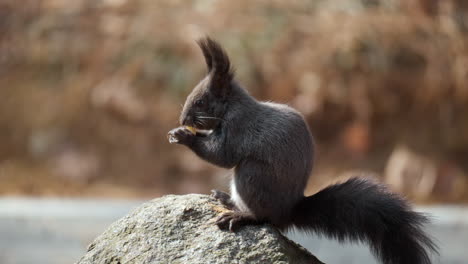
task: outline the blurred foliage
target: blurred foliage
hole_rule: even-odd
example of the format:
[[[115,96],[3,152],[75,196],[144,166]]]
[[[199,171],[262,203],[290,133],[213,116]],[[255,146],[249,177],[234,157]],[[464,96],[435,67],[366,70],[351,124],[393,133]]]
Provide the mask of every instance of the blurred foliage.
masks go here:
[[[219,184],[221,171],[201,161],[186,149],[166,143],[166,132],[176,126],[181,104],[191,89],[205,73],[204,62],[194,40],[207,34],[222,42],[233,60],[239,79],[257,98],[287,103],[299,109],[310,123],[319,147],[314,188],[327,179],[350,169],[364,169],[383,176],[397,188],[412,195],[411,191],[400,189],[406,178],[417,179],[413,189],[424,188],[415,195],[423,200],[433,197],[459,199],[467,196],[466,175],[468,168],[468,3],[463,0],[366,0],[296,1],[148,0],[2,0],[0,4],[0,174],[0,193],[98,195],[154,195],[170,192],[200,192]],[[416,169],[408,169],[405,164],[422,164]],[[390,160],[393,165],[401,169],[389,169]]]

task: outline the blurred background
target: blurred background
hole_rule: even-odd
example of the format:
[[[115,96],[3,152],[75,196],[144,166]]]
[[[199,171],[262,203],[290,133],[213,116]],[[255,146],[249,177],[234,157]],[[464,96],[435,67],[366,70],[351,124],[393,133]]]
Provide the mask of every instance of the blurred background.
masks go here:
[[[468,256],[460,246],[468,241],[468,123],[468,2],[464,0],[296,0],[292,1],[162,0],[0,0],[0,263],[69,263],[77,260],[89,242],[109,224],[143,201],[166,194],[207,193],[213,188],[226,189],[229,172],[202,161],[186,148],[168,144],[165,133],[178,125],[178,117],[185,98],[206,72],[204,60],[195,40],[208,34],[223,44],[235,66],[238,80],[257,98],[289,104],[303,113],[317,141],[316,166],[307,191],[310,194],[333,182],[357,175],[377,178],[423,207],[419,208],[435,215],[432,230],[441,243],[440,263],[466,263]],[[350,256],[358,256],[359,248],[344,248],[318,241],[305,242],[320,259],[331,263],[351,263]],[[354,263],[376,263],[371,257],[364,257]],[[26,249],[35,262],[22,254]],[[343,251],[342,262],[335,256]]]

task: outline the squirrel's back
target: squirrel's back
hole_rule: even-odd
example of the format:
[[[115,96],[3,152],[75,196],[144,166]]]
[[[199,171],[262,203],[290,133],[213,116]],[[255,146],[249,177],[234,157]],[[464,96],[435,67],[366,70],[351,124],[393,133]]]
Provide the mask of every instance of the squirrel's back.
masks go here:
[[[307,179],[311,171],[314,152],[314,147],[311,133],[302,115],[296,110],[284,104],[269,102],[260,102],[264,110],[264,115],[260,121],[263,131],[260,141],[265,149],[266,154],[270,155],[274,162],[280,162],[282,166],[289,167],[286,175],[290,177],[299,177]],[[290,168],[295,167],[296,169]]]
[[[253,112],[250,108],[249,113],[245,115],[248,120],[243,119],[244,124],[241,131],[242,135],[236,134],[236,137],[247,143],[248,151],[244,152],[245,158],[254,159],[268,163],[272,168],[265,173],[271,173],[273,177],[277,176],[283,178],[296,180],[296,184],[302,183],[305,185],[312,168],[314,149],[312,136],[302,114],[287,105],[270,102],[257,102],[258,105]]]

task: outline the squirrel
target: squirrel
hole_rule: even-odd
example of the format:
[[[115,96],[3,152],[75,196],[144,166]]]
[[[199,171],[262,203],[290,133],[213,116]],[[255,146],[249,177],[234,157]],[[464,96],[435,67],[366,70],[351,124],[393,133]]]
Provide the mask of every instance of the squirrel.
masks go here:
[[[183,125],[168,132],[169,141],[187,146],[201,158],[220,167],[234,169],[234,173],[230,187],[230,194],[216,190],[212,190],[212,195],[232,211],[222,214],[215,222],[223,230],[235,231],[242,226],[268,223],[283,231],[294,227],[305,232],[314,233],[343,241],[367,242],[375,256],[385,264],[431,264],[429,252],[437,253],[437,246],[422,229],[429,219],[424,215],[413,211],[407,201],[396,194],[391,192],[383,185],[364,178],[352,178],[343,183],[329,186],[311,196],[304,196],[304,191],[313,166],[314,146],[312,135],[303,117],[299,112],[284,104],[256,101],[234,78],[234,72],[227,54],[220,44],[208,37],[196,41],[203,53],[209,73],[193,90],[188,96],[182,110],[179,122]]]

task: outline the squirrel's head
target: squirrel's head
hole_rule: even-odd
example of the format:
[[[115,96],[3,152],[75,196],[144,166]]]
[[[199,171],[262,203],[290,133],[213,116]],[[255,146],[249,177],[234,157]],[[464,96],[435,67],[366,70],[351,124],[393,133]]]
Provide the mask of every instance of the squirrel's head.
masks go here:
[[[195,127],[199,129],[215,129],[223,119],[224,114],[227,108],[228,100],[231,91],[234,74],[229,58],[221,46],[216,42],[208,37],[198,40],[197,42],[201,49],[205,58],[208,70],[208,74],[193,90],[186,99],[180,118],[180,124]]]

